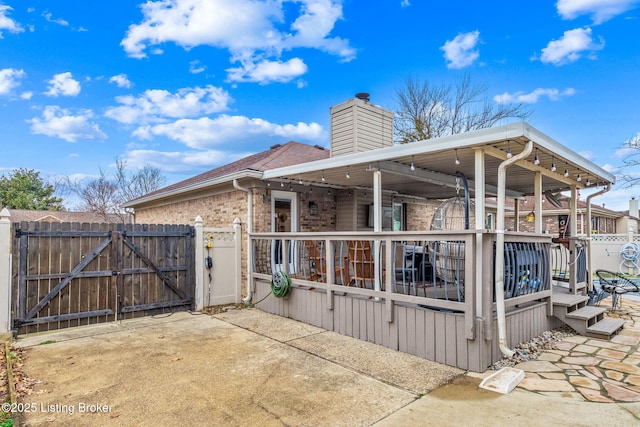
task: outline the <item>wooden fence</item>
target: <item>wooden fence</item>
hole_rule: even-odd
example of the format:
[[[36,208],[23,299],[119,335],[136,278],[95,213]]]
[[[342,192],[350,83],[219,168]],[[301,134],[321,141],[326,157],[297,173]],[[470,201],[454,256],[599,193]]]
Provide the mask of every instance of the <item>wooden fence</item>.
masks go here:
[[[28,333],[110,321],[171,311],[192,309],[194,302],[194,227],[186,225],[110,224],[24,222],[12,224],[12,309],[13,329],[20,333]]]

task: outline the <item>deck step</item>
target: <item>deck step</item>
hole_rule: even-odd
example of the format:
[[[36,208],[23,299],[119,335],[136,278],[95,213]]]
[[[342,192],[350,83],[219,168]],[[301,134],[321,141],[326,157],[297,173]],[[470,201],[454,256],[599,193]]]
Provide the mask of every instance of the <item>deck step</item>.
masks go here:
[[[583,303],[587,302],[589,299],[587,296],[581,295],[554,293],[552,296],[552,303],[555,305],[569,307]]]
[[[593,306],[586,306],[573,311],[567,313],[565,317],[586,320],[595,318],[608,310],[605,308]]]
[[[607,340],[611,335],[615,335],[624,325],[625,321],[619,318],[610,318],[608,317],[587,328],[587,333],[598,336],[606,336]]]

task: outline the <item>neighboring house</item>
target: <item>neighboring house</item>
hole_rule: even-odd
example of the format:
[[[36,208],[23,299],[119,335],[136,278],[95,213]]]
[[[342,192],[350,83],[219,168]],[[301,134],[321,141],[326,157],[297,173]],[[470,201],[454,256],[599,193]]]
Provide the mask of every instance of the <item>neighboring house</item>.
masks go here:
[[[68,222],[91,223],[102,223],[106,222],[113,223],[120,223],[124,220],[128,223],[133,223],[133,217],[128,214],[122,215],[112,214],[108,214],[106,219],[102,214],[91,212],[48,211],[38,210],[31,210],[9,209],[10,219],[13,223],[26,221],[49,222]]]
[[[630,225],[635,224],[637,229],[637,224],[629,217],[628,213],[614,211],[592,203],[591,210],[591,227],[592,233],[607,234],[626,233]],[[565,198],[560,201],[561,207],[555,206],[542,195],[542,232],[549,234],[556,234],[562,237],[570,237],[569,216],[569,201]],[[535,215],[533,213],[534,200],[533,196],[527,196],[519,201],[519,231],[533,232]],[[577,235],[585,235],[589,233],[589,228],[587,224],[587,203],[583,200],[578,200],[576,208],[577,212]],[[513,205],[514,201],[510,201],[511,211],[507,213],[506,228],[510,230],[516,230],[513,219]]]

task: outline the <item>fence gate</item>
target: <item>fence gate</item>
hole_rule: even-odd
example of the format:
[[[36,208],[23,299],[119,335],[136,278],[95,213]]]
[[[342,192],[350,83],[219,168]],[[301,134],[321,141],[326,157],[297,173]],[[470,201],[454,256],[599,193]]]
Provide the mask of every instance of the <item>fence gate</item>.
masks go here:
[[[13,224],[12,263],[12,310],[13,328],[19,333],[28,333],[117,320],[193,308],[194,281],[193,226],[182,225],[109,224],[24,222]]]

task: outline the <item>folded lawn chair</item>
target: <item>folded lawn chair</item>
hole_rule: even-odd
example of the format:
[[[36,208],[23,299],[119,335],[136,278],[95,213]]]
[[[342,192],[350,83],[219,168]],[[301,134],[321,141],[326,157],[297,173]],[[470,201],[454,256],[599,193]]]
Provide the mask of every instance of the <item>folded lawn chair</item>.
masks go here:
[[[639,286],[621,274],[605,270],[596,270],[596,274],[599,280],[601,291],[612,295],[612,310],[615,310],[618,305],[622,295],[631,292],[639,292],[640,290]],[[598,298],[602,300],[602,297]]]

